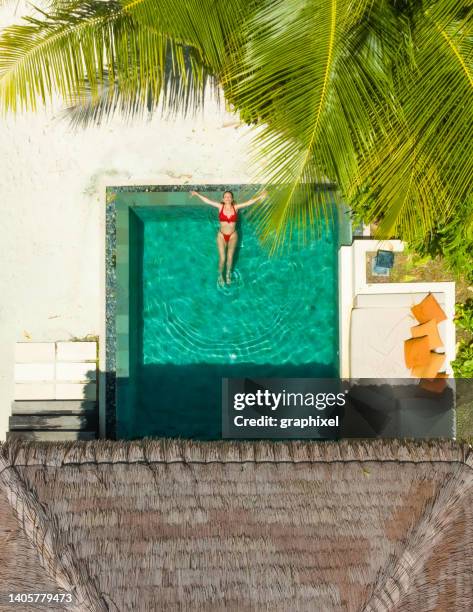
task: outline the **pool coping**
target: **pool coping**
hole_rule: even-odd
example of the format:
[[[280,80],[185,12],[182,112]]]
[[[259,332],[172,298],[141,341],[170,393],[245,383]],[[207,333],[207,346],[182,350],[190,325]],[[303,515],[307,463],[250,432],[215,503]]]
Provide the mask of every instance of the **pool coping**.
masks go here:
[[[129,211],[133,206],[133,202],[123,201],[117,196],[138,193],[183,193],[193,190],[201,192],[220,192],[228,190],[253,193],[262,187],[258,184],[248,183],[226,183],[161,184],[127,183],[116,178],[102,185],[105,202],[105,229],[104,242],[105,259],[103,284],[104,314],[100,338],[99,359],[101,366],[101,383],[99,393],[100,437],[117,439],[117,423],[116,416],[118,380],[129,375],[129,287]],[[351,229],[347,232],[343,222],[343,238],[338,240],[338,253],[344,244],[351,243]],[[342,206],[338,210],[339,225],[348,211]],[[340,326],[338,333],[339,368],[341,373],[341,361]],[[140,203],[138,207],[155,206],[156,202]],[[338,284],[341,279],[339,266]],[[340,300],[338,306],[340,317]],[[323,185],[324,190],[328,185]]]

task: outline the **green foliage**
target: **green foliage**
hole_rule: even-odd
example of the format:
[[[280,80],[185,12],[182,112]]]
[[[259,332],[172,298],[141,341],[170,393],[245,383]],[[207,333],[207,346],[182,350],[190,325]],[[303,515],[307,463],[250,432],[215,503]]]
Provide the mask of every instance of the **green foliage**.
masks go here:
[[[456,359],[451,363],[454,371],[455,377],[460,378],[473,378],[473,299],[471,298],[465,302],[456,305],[456,311],[455,322],[457,326],[465,331],[469,336],[466,340],[462,340],[457,347],[457,354]]]
[[[468,298],[465,303],[460,303],[456,305],[456,311],[455,322],[460,328],[473,335],[473,298]]]
[[[430,233],[420,235],[417,239],[410,241],[409,246],[421,255],[428,255],[432,257],[442,256],[451,270],[458,276],[464,275],[468,282],[473,282],[473,201],[471,197],[465,205],[456,210],[457,214],[438,220]]]
[[[462,341],[458,346],[456,359],[452,363],[454,374],[456,378],[473,378],[473,339],[468,342]]]

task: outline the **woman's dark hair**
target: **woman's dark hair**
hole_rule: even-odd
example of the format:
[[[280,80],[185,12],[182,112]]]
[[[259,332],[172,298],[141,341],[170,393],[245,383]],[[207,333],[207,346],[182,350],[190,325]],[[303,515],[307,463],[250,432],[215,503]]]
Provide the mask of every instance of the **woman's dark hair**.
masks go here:
[[[227,193],[231,194],[232,198],[232,205],[235,204],[234,196],[232,191],[228,190],[226,190],[225,192],[224,190],[223,196],[225,195]],[[222,198],[221,202],[222,206],[224,204],[223,199],[223,197]]]

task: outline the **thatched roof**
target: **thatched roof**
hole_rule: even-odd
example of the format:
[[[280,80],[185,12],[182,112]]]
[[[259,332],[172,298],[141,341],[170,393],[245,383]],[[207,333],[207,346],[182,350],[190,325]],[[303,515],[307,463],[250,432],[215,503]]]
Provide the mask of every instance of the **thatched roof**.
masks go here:
[[[78,443],[13,443],[0,446],[0,583],[2,592],[73,592],[75,611],[219,610],[376,611],[448,612],[473,608],[473,474],[470,448],[451,442],[379,442],[200,443],[170,440],[123,443],[106,441]],[[3,599],[0,610],[11,610]]]

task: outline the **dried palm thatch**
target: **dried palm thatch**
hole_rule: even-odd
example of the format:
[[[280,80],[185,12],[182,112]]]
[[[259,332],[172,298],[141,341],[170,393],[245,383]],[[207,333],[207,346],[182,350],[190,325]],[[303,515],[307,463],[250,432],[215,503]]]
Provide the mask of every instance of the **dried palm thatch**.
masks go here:
[[[463,610],[473,607],[473,585],[470,556],[473,539],[473,474],[470,448],[450,441],[436,442],[373,441],[329,443],[301,442],[209,443],[169,440],[121,443],[108,441],[57,444],[25,443],[4,444],[0,449],[0,517],[12,522],[12,511],[22,527],[14,535],[28,560],[14,588],[31,583],[33,574],[46,585],[73,593],[75,610],[305,610],[325,612],[344,610],[400,610],[404,611]],[[0,584],[6,575],[12,584],[12,548],[0,548]]]
[[[8,602],[5,598],[10,593],[18,592],[20,584],[22,592],[34,592],[39,589],[46,593],[63,593],[55,581],[46,574],[41,565],[39,555],[32,546],[16,517],[13,513],[3,490],[0,490],[0,557],[1,561],[0,580],[0,610],[12,610],[12,605],[8,606]],[[48,606],[37,606],[35,610],[48,611]],[[58,605],[57,610],[64,610],[64,606]]]

